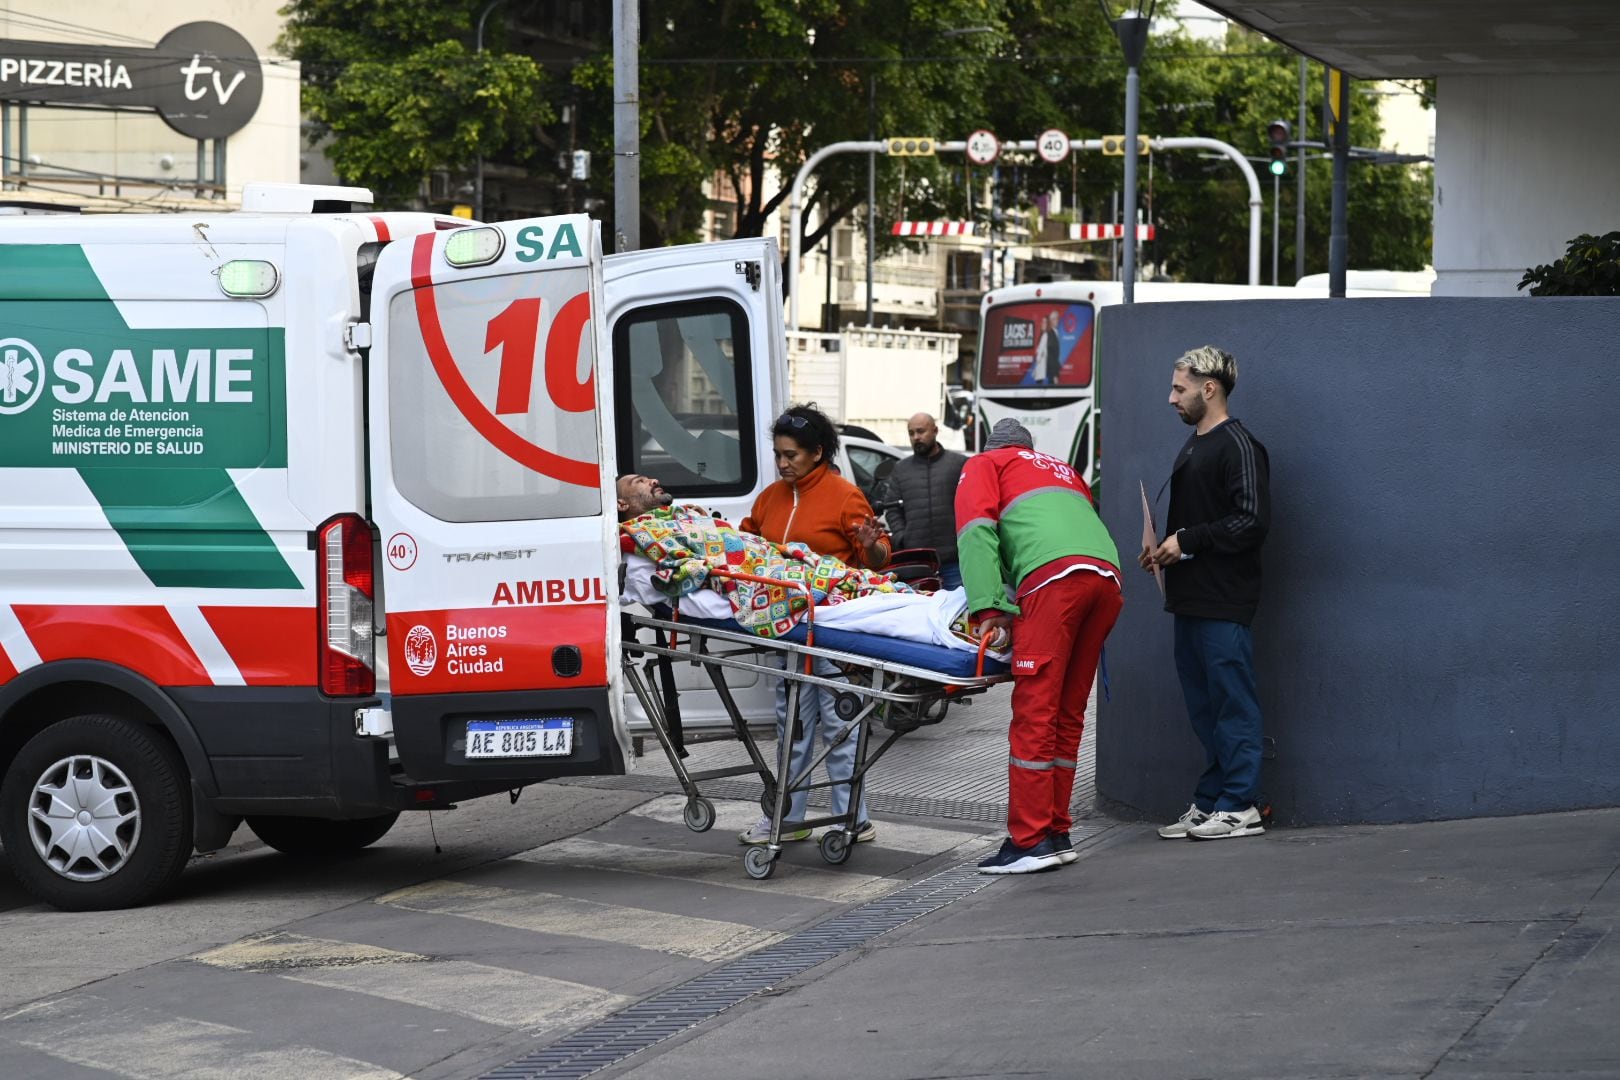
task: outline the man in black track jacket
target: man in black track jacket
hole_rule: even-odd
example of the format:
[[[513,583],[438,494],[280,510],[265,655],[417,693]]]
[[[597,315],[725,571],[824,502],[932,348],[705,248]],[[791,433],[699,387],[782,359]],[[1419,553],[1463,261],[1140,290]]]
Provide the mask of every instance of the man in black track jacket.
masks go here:
[[[1255,691],[1251,625],[1261,594],[1261,549],[1270,521],[1269,462],[1266,450],[1227,410],[1227,399],[1235,385],[1238,364],[1228,352],[1207,345],[1189,352],[1176,362],[1169,402],[1194,432],[1179,453],[1172,469],[1166,539],[1154,550],[1145,546],[1139,560],[1144,569],[1163,568],[1167,610],[1175,614],[1175,656],[1191,724],[1206,752],[1206,767],[1196,786],[1192,805],[1177,821],[1158,830],[1163,838],[1215,839],[1255,835],[1265,830],[1256,804],[1260,776],[1262,719]]]

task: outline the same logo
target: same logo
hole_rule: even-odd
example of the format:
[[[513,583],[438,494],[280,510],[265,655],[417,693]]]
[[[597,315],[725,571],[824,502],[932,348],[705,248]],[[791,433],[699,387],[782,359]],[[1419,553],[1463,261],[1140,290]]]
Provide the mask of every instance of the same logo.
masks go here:
[[[46,381],[46,365],[39,351],[27,341],[17,338],[0,339],[0,414],[14,414],[24,412],[37,401],[43,392]]]
[[[405,635],[404,652],[407,665],[414,674],[421,677],[431,674],[436,665],[438,655],[436,638],[431,629],[418,623]]]

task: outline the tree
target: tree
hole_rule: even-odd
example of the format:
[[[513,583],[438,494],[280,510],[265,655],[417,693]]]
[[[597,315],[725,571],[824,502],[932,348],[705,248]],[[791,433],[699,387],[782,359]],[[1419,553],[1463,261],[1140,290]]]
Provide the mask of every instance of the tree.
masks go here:
[[[1550,264],[1543,264],[1527,270],[1517,288],[1528,288],[1531,296],[1620,296],[1620,231],[1612,231],[1600,237],[1589,234],[1581,234],[1568,242],[1566,254]]]
[[[699,184],[713,176],[725,176],[734,236],[759,236],[773,213],[790,198],[790,182],[802,162],[818,148],[833,142],[868,139],[869,132],[924,134],[958,129],[985,80],[984,44],[960,30],[994,21],[1000,0],[923,0],[903,5],[873,0],[669,0],[643,27],[641,69],[643,223],[668,242],[693,236],[705,203]],[[803,209],[807,249],[866,200],[865,161],[836,157],[817,170]],[[939,163],[918,159],[901,169],[881,168],[881,203],[891,205],[905,193],[922,200],[943,175]],[[612,88],[610,55],[576,69],[575,84],[593,94],[594,138],[599,146],[612,145],[604,94]],[[930,63],[910,62],[908,53],[928,51]]]
[[[545,78],[533,57],[494,51],[475,54],[470,46],[475,4],[404,0],[383,4],[354,4],[339,0],[294,0],[282,11],[288,18],[280,46],[303,67],[303,109],[312,123],[312,139],[331,137],[326,150],[337,172],[347,181],[372,188],[381,204],[404,204],[417,195],[424,178],[435,169],[459,168],[479,155],[503,154],[521,159],[534,151],[537,128],[556,118],[542,94]]]

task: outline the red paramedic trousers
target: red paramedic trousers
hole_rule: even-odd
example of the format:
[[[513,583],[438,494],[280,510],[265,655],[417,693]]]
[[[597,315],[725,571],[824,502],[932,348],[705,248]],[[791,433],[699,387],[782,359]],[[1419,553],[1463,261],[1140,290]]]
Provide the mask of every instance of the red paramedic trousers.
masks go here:
[[[1087,570],[1076,570],[1043,586],[1020,600],[1021,614],[1012,622],[1014,682],[1010,730],[1008,832],[1014,844],[1030,847],[1052,832],[1067,832],[1073,826],[1069,810],[1086,708],[1104,642],[1123,606],[1120,587],[1114,578]]]

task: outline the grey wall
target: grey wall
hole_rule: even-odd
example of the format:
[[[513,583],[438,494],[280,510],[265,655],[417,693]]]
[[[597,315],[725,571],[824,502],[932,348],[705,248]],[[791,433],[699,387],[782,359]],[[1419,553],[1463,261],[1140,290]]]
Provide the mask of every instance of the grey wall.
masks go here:
[[[1620,299],[1418,299],[1153,304],[1109,307],[1103,313],[1101,507],[1128,566],[1125,609],[1106,649],[1112,700],[1099,702],[1098,787],[1105,799],[1168,820],[1185,808],[1203,756],[1187,725],[1171,654],[1172,623],[1149,576],[1133,566],[1141,539],[1140,480],[1154,498],[1188,430],[1166,403],[1173,361],[1188,348],[1213,342],[1235,353],[1241,370],[1231,409],[1269,449],[1274,520],[1265,549],[1265,591],[1255,626],[1256,662],[1267,735],[1276,742],[1262,781],[1280,820],[1302,823],[1406,821],[1616,805],[1620,797]],[[1154,513],[1162,529],[1168,491]]]

